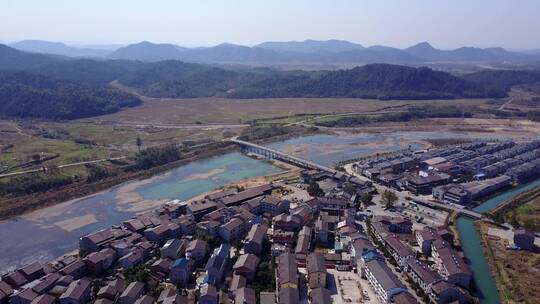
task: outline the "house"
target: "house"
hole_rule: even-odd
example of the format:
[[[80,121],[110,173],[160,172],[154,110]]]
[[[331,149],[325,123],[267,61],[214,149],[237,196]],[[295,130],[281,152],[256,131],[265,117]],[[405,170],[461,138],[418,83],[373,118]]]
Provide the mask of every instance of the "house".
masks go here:
[[[38,294],[30,288],[25,288],[27,289],[22,289],[16,292],[11,296],[9,300],[10,304],[30,304],[33,300],[39,296],[39,294]]]
[[[20,269],[19,271],[28,281],[32,281],[40,278],[45,275],[45,272],[42,264],[38,262],[34,262],[32,263],[27,265]]]
[[[430,291],[428,294],[429,298],[435,303],[454,303],[455,300],[459,303],[469,303],[465,302],[459,301],[463,294],[456,286],[449,283],[443,280],[441,280],[431,285]]]
[[[196,224],[195,217],[191,215],[183,215],[174,220],[174,222],[179,226],[181,234],[186,235],[191,235],[195,232]]]
[[[296,255],[287,252],[280,255],[277,259],[277,274],[278,278],[277,279],[278,287],[281,289],[287,288],[296,289],[298,288],[298,281]]]
[[[438,240],[432,243],[432,255],[439,274],[448,282],[468,289],[470,287],[470,283],[472,279],[472,275],[468,266],[460,255],[452,249],[448,243],[441,240]]]
[[[190,241],[186,249],[186,258],[191,259],[196,261],[200,261],[203,260],[206,255],[207,249],[207,242],[202,240],[196,239],[191,241]]]
[[[414,258],[408,258],[407,261],[407,272],[410,278],[416,283],[417,283],[424,292],[428,295],[431,290],[432,285],[442,279],[438,274],[430,269],[428,265]]]
[[[172,260],[174,260],[180,258],[184,253],[186,249],[187,242],[184,240],[174,238],[167,241],[164,245],[160,250],[160,254],[161,258],[168,258]]]
[[[295,249],[295,254],[299,254],[306,255],[310,252],[312,233],[312,231],[310,227],[306,226],[304,226],[301,230],[298,235],[297,243]]]
[[[204,282],[208,284],[217,285],[221,284],[226,271],[227,266],[229,261],[229,256],[231,245],[224,243],[219,247],[215,249],[212,255],[207,262],[206,267],[206,273],[205,277]]]
[[[398,264],[401,268],[405,269],[407,266],[407,259],[415,257],[415,253],[406,245],[401,242],[398,238],[393,235],[388,235],[385,241],[385,246],[390,254]]]
[[[204,215],[216,210],[217,210],[217,203],[214,201],[206,199],[202,200],[198,200],[192,201],[188,203],[186,209],[186,213],[194,217],[196,221],[200,220]]]
[[[235,297],[234,304],[255,304],[257,303],[257,299],[255,290],[251,288],[243,287],[242,287],[235,292]]]
[[[56,299],[54,296],[47,294],[43,294],[34,299],[30,304],[52,304],[56,303]]]
[[[278,304],[298,304],[300,303],[299,296],[299,290],[296,288],[286,287],[279,289],[278,296]]]
[[[134,249],[126,255],[122,257],[118,260],[118,265],[119,265],[124,268],[130,268],[143,263],[144,259],[144,251],[140,249]]]
[[[365,270],[366,277],[373,288],[379,299],[384,303],[389,303],[394,295],[396,295],[407,290],[406,288],[387,265],[384,261],[381,261],[377,259],[374,259],[366,263]]]
[[[312,289],[309,293],[309,300],[311,304],[328,304],[332,303],[331,295],[329,290],[323,287],[317,287],[319,288]]]
[[[272,235],[272,239],[273,245],[279,244],[283,244],[291,247],[295,240],[295,233],[291,231],[286,231],[278,229],[275,229]]]
[[[10,285],[3,281],[0,281],[0,303],[2,303],[7,302],[7,298],[11,295],[12,295],[14,291],[13,289]]]
[[[317,220],[315,224],[315,238],[316,242],[324,246],[328,244],[329,240],[329,224],[325,217],[324,216],[320,216]]]
[[[149,241],[155,243],[160,244],[164,242],[172,236],[171,231],[168,225],[159,225],[159,226],[152,228],[150,228],[144,231],[144,237]]]
[[[266,238],[266,235],[268,228],[267,224],[261,224],[253,225],[248,233],[244,246],[244,250],[246,253],[250,253],[258,255],[261,254],[263,247],[263,243]]]
[[[122,294],[120,295],[118,303],[121,304],[131,304],[133,303],[144,294],[144,284],[140,282],[131,282],[126,288]]]
[[[241,275],[235,274],[233,274],[232,278],[229,285],[229,291],[233,293],[238,289],[247,286],[247,281],[245,277]]]
[[[98,291],[97,296],[98,299],[107,299],[113,302],[115,301],[124,290],[126,285],[125,281],[120,279],[117,279],[113,281],[104,286]]]
[[[517,229],[519,230],[515,230],[513,239],[514,243],[514,245],[520,248],[520,249],[532,251],[533,250],[535,245],[534,244],[535,238],[534,233],[531,232],[523,229]]]
[[[236,240],[240,238],[245,231],[244,228],[244,222],[238,218],[235,218],[223,225],[219,227],[219,235],[222,239],[223,241],[227,242],[231,242]]]
[[[271,184],[266,184],[264,185],[248,189],[232,195],[223,198],[219,200],[219,201],[226,206],[235,206],[254,198],[262,196],[271,194],[273,187]]]
[[[249,253],[247,254],[240,255],[233,267],[235,274],[241,275],[245,277],[245,278],[249,280],[253,280],[260,260],[256,255]]]
[[[169,276],[170,281],[175,284],[180,284],[181,286],[185,286],[191,281],[193,277],[192,270],[193,263],[185,258],[181,258],[174,261],[171,265]]]
[[[397,304],[419,304],[419,303],[413,295],[406,291],[393,296],[392,301],[392,303]]]
[[[47,292],[54,287],[60,276],[58,273],[50,273],[41,278],[38,282],[37,280],[37,284],[33,285],[32,290],[41,295]],[[32,282],[35,283],[36,281]]]
[[[157,277],[161,278],[165,278],[169,273],[170,268],[172,263],[170,259],[166,258],[160,258],[153,262],[150,267],[151,273]]]
[[[100,274],[104,271],[110,268],[113,264],[115,258],[116,252],[112,249],[108,248],[100,251],[91,253],[83,259],[89,274],[96,276]]]
[[[297,231],[302,227],[303,223],[302,218],[299,216],[291,215],[284,213],[282,213],[272,218],[272,220],[273,228],[288,231]]]
[[[326,287],[326,282],[327,274],[324,255],[320,253],[310,253],[307,258],[306,263],[308,286],[312,289],[319,287]]]
[[[259,296],[260,298],[260,304],[276,304],[276,296],[275,292],[261,292]]]
[[[90,299],[91,293],[91,279],[84,278],[72,282],[64,293],[59,297],[60,304],[81,304],[88,303]]]
[[[212,285],[208,284],[204,284],[200,289],[199,303],[202,304],[217,304],[218,302],[218,293],[216,287]]]
[[[148,295],[145,295],[136,300],[134,304],[154,304],[155,300],[154,298]]]
[[[78,259],[77,261],[73,263],[68,265],[60,270],[59,273],[63,275],[68,275],[74,278],[74,279],[78,279],[82,277],[87,273],[87,269],[86,265],[82,260]]]
[[[412,233],[412,222],[409,220],[399,216],[378,216],[374,218],[374,220],[375,221],[382,223],[387,229],[389,231],[393,233],[399,233],[408,234]]]
[[[28,279],[26,279],[19,271],[16,271],[9,273],[2,276],[2,281],[5,282],[11,286],[11,287],[16,289],[22,286],[27,283],[28,283]]]
[[[416,230],[415,233],[416,239],[422,253],[429,256],[431,253],[431,246],[433,241],[437,239],[437,235],[434,229],[430,227],[426,226],[421,230]]]
[[[92,233],[82,236],[79,240],[79,250],[83,252],[88,253],[94,252],[100,250],[113,241],[124,237],[128,235],[130,232],[123,229],[117,228],[108,228]]]

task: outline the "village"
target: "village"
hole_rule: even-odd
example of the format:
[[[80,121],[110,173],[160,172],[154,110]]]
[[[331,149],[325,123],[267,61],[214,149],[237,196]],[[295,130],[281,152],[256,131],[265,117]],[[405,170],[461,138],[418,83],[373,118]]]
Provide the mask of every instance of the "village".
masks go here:
[[[295,181],[277,181],[248,188],[229,187],[190,201],[173,200],[156,209],[104,230],[81,236],[78,253],[67,255],[48,263],[35,262],[2,276],[0,283],[0,303],[24,304],[142,303],[210,303],[265,304],[284,303],[474,303],[472,273],[450,226],[450,211],[472,205],[481,198],[534,177],[540,166],[540,140],[522,143],[510,142],[487,143],[479,142],[440,147],[425,151],[403,151],[384,156],[377,156],[348,165],[332,174],[321,170],[303,170]],[[513,247],[526,250],[534,249],[535,236],[531,232],[515,230]],[[451,206],[449,210],[429,203]]]

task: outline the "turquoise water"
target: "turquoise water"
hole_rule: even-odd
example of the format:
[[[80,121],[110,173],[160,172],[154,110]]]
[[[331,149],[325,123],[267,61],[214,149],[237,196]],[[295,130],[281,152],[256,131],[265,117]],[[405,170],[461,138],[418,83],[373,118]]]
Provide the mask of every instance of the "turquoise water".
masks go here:
[[[470,262],[471,269],[474,275],[475,284],[478,290],[478,295],[481,303],[492,304],[500,303],[500,301],[496,285],[490,271],[489,266],[483,252],[483,248],[477,231],[475,228],[473,220],[467,217],[458,217],[456,225],[459,232],[463,251]],[[530,190],[540,185],[540,179],[530,183],[514,188],[488,200],[473,209],[482,213],[487,212],[519,194]]]
[[[274,173],[281,170],[265,162],[255,160],[238,153],[231,153],[195,162],[174,169],[142,184],[136,184],[129,192],[136,195],[130,197],[128,202],[120,202],[119,196],[124,189],[135,184],[127,183],[91,197],[42,209],[36,213],[5,222],[0,223],[0,272],[37,260],[46,261],[76,249],[78,245],[78,238],[85,234],[117,224],[135,215],[137,211],[129,209],[130,203],[136,203],[142,200],[175,199],[185,200],[241,179]],[[414,149],[421,148],[421,140],[431,138],[448,138],[457,137],[482,138],[486,134],[439,132],[397,132],[381,134],[358,134],[341,136],[319,135],[292,139],[269,145],[275,148],[286,151],[292,147],[299,147],[303,149],[296,155],[324,164],[330,165],[345,159],[354,158],[373,153],[404,149],[411,145]],[[92,221],[75,229],[65,230],[58,223],[64,221],[72,221],[80,216],[93,216]]]
[[[489,268],[486,258],[485,258],[479,236],[474,226],[474,221],[467,217],[461,217],[457,218],[456,225],[459,233],[462,249],[466,257],[469,261],[471,270],[474,276],[474,280],[476,288],[476,294],[480,300],[480,303],[491,304],[496,304],[500,302],[496,285]]]
[[[117,196],[122,188],[131,183],[127,183],[122,186],[116,187],[108,191],[70,203],[65,203],[40,210],[38,215],[32,214],[2,223],[0,225],[0,273],[37,260],[42,261],[47,261],[66,253],[75,250],[78,246],[78,238],[85,234],[115,225],[134,216],[137,213],[126,208],[126,204],[121,204]],[[280,172],[281,170],[265,162],[255,160],[238,153],[231,153],[191,163],[174,169],[152,180],[148,183],[138,187],[134,191],[144,199],[154,200],[161,199],[187,199],[220,187],[229,183],[246,178]],[[58,225],[59,222],[72,220],[85,215],[93,215],[96,221],[73,230],[67,231]]]
[[[334,135],[318,135],[295,138],[281,142],[274,143],[269,145],[272,148],[290,153],[291,151],[297,156],[326,165],[332,165],[344,160],[357,158],[361,156],[375,153],[392,151],[409,148],[409,146],[414,150],[423,148],[422,140],[427,139],[466,138],[478,138],[487,139],[485,134],[481,133],[430,132],[394,132],[392,133],[366,134],[352,134],[336,136]]]

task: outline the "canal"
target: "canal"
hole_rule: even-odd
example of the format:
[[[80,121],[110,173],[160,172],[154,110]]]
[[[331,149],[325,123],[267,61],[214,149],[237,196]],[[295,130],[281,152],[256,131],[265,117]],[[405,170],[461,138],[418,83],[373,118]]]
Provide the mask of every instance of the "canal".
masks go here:
[[[276,173],[282,171],[268,163],[255,160],[238,153],[231,153],[198,161],[182,166],[148,180],[129,182],[98,194],[49,207],[0,223],[0,273],[37,260],[47,261],[78,248],[78,238],[82,235],[120,223],[138,213],[153,209],[169,199],[185,200],[242,179]],[[331,165],[340,161],[374,153],[405,149],[410,146],[416,150],[426,144],[425,139],[436,138],[486,138],[484,133],[430,132],[393,132],[395,133],[319,135],[296,138],[268,145],[273,148],[326,165]],[[472,262],[472,269],[480,291],[485,299],[496,299],[496,288],[490,275],[472,222],[460,217],[457,224],[466,254]],[[481,303],[497,303],[485,300]]]
[[[478,296],[482,304],[495,304],[500,303],[500,300],[496,284],[492,276],[487,260],[486,260],[480,238],[474,224],[474,220],[463,216],[457,219],[456,224],[459,233],[463,251],[470,263],[471,269],[474,275],[474,281],[478,292]],[[522,193],[530,190],[540,185],[540,179],[536,181],[511,189],[486,201],[472,210],[482,213],[488,212],[506,201]]]

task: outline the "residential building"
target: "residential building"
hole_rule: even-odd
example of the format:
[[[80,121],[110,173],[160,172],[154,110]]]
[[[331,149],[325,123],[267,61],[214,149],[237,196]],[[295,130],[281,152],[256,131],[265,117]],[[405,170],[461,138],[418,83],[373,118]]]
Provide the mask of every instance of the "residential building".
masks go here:
[[[385,262],[377,259],[374,259],[366,263],[365,267],[365,271],[366,277],[373,288],[379,299],[384,303],[390,303],[393,296],[405,291],[406,291],[406,288],[401,282],[394,274],[391,269],[387,266]]]
[[[236,274],[244,276],[247,280],[253,280],[260,260],[256,255],[250,253],[244,254],[239,256],[235,264],[233,265],[233,269]]]
[[[190,241],[186,249],[186,258],[195,260],[196,261],[202,261],[206,255],[207,251],[207,242],[202,240],[196,239],[191,241]]]
[[[91,280],[84,278],[72,282],[64,293],[59,297],[60,304],[84,304],[89,302],[91,294]]]
[[[307,274],[308,284],[309,288],[313,289],[319,287],[326,287],[327,274],[324,255],[320,253],[310,253],[307,258],[306,263]]]
[[[134,303],[137,299],[144,295],[144,284],[140,282],[131,282],[126,288],[119,298],[118,304],[130,304]]]
[[[193,264],[189,260],[185,258],[181,258],[174,261],[171,265],[169,274],[169,278],[172,283],[182,285],[180,286],[185,286],[191,281],[193,276],[192,272],[192,268]]]
[[[534,248],[535,237],[534,233],[531,232],[523,229],[519,229],[514,231],[514,238],[513,236],[514,245],[520,248],[520,249],[532,251]]]
[[[244,251],[247,253],[252,253],[257,255],[261,254],[263,247],[263,243],[266,238],[266,235],[268,228],[267,224],[261,224],[253,225],[248,233],[244,246]]]

